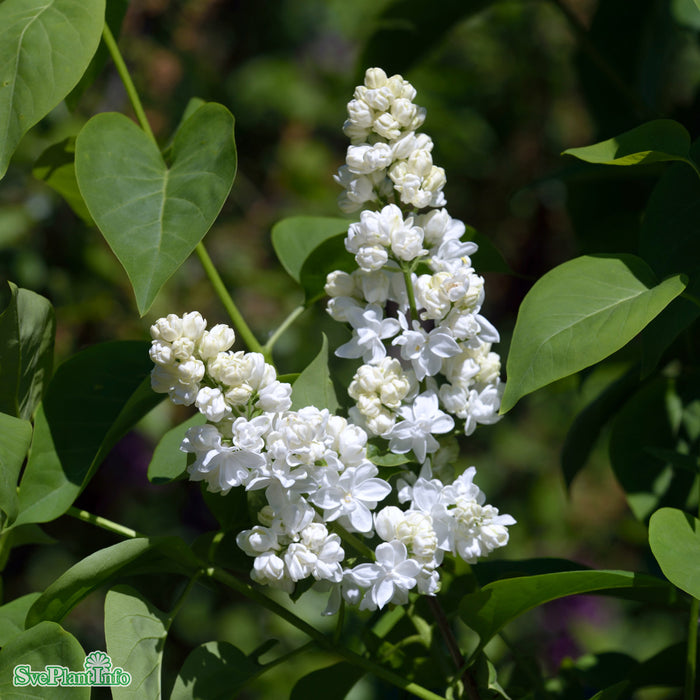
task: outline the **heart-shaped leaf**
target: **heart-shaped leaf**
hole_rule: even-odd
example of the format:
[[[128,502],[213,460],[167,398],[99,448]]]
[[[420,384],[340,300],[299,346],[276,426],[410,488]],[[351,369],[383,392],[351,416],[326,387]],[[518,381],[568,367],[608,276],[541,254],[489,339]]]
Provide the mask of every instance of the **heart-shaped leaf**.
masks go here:
[[[0,5],[0,135],[0,178],[5,174],[11,155],[24,134],[58,104],[76,85],[87,68],[99,44],[104,23],[105,0],[4,0]]]
[[[133,287],[140,314],[145,314],[163,285],[184,262],[210,228],[229,194],[235,176],[237,160],[233,134],[234,118],[223,105],[211,103],[198,108],[178,129],[173,142],[170,163],[166,163],[159,149],[146,133],[125,116],[115,113],[98,114],[88,122],[77,137],[75,163],[78,184],[89,211],[110,246],[125,269]]]

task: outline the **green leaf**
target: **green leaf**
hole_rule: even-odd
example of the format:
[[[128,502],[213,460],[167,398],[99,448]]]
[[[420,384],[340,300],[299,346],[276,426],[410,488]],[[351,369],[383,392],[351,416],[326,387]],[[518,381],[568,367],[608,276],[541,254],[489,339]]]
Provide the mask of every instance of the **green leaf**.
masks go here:
[[[0,178],[5,174],[12,154],[24,134],[55,107],[75,86],[87,68],[99,44],[104,22],[105,0],[4,0],[0,5],[0,133],[4,134],[0,142]]]
[[[299,679],[292,689],[289,700],[307,700],[311,698],[324,698],[324,700],[343,700],[365,673],[363,669],[345,662],[341,662],[314,671]]]
[[[695,598],[700,599],[700,520],[675,508],[661,508],[652,515],[649,524],[649,541],[652,552],[667,579],[679,588]]]
[[[111,248],[125,269],[133,287],[140,313],[145,315],[163,285],[184,262],[210,228],[228,196],[235,176],[237,160],[233,135],[234,119],[228,110],[220,104],[210,103],[199,108],[178,129],[173,143],[171,163],[167,164],[155,143],[126,116],[115,113],[98,114],[88,122],[77,137],[75,166],[79,188],[90,212]]]
[[[616,165],[632,165],[664,161],[678,160],[687,162],[690,157],[690,137],[686,129],[679,123],[668,119],[660,119],[649,122],[608,140],[586,147],[568,149],[562,154],[574,156],[585,162]]]
[[[294,280],[300,283],[302,269],[305,261],[315,249],[327,240],[342,233],[347,233],[349,223],[346,219],[322,217],[292,217],[283,220],[274,225],[271,232],[272,244],[279,261]]]
[[[126,669],[131,676],[131,683],[125,687],[115,687],[111,689],[113,700],[128,700],[132,698],[161,698],[161,671],[164,646],[170,621],[167,614],[161,611],[144,598],[139,592],[130,586],[120,585],[109,590],[105,599],[105,614],[104,625],[106,650],[114,666]]]
[[[51,303],[44,297],[29,290],[20,288],[17,292],[17,303],[20,349],[20,367],[18,391],[19,416],[26,419],[30,419],[46,392],[52,375],[55,331],[55,314]]]
[[[700,179],[697,174],[682,164],[675,164],[665,172],[651,194],[642,219],[639,241],[639,252],[658,276],[663,277],[670,274],[680,272],[694,273],[700,266],[700,238],[697,234],[697,225],[700,215]],[[696,162],[700,162],[700,141],[696,141],[691,150],[691,155]]]
[[[631,510],[638,519],[645,520],[661,505],[676,505],[685,504],[694,476],[685,470],[674,470],[666,460],[657,456],[659,450],[675,450],[677,440],[675,422],[669,414],[669,402],[676,399],[673,383],[662,377],[657,378],[634,393],[620,411],[613,422],[609,444],[610,461],[617,479],[625,491]]]
[[[179,449],[188,428],[203,425],[207,420],[201,413],[197,413],[186,421],[166,432],[156,447],[148,467],[147,475],[150,482],[157,484],[170,482],[182,478],[186,473],[188,455]]]
[[[25,620],[28,610],[39,597],[41,593],[36,592],[24,595],[0,606],[0,647],[4,647],[9,640],[23,632],[25,629]]]
[[[15,520],[18,510],[17,483],[21,468],[30,445],[32,436],[32,426],[30,422],[0,412],[0,511],[4,512],[9,520]]]
[[[614,256],[583,256],[567,262],[546,273],[529,291],[520,307],[507,362],[507,380],[501,410],[507,412],[526,394],[596,363],[623,347],[684,289],[685,283],[677,275],[657,284],[651,271],[642,260],[630,255]]]
[[[460,603],[459,612],[463,621],[480,636],[480,650],[503,626],[523,613],[545,603],[562,597],[584,593],[605,592],[610,595],[617,595],[656,599],[660,596],[670,599],[674,591],[662,580],[638,573],[621,571],[587,570],[583,571],[571,571],[505,579],[489,583],[478,592],[465,596]]]
[[[0,281],[0,412],[15,416],[18,415],[18,402],[17,398],[19,387],[20,363],[20,347],[17,296],[18,290],[14,284]]]
[[[503,579],[571,571],[590,570],[586,566],[568,559],[549,557],[539,557],[522,560],[487,560],[471,565],[471,571],[480,586],[484,586],[489,583]]]
[[[161,574],[171,572],[187,574],[199,567],[199,563],[182,540],[174,537],[140,537],[121,542],[93,553],[68,569],[46,589],[30,608],[26,621],[28,628],[42,620],[60,621],[81,601],[99,587],[114,581],[117,577],[155,571]]]
[[[590,403],[578,414],[566,436],[561,456],[562,470],[569,489],[575,477],[584,466],[603,428],[613,417],[622,406],[639,384],[639,366],[634,366],[612,382]]]
[[[346,250],[344,242],[346,237],[346,233],[341,233],[325,240],[314,249],[303,262],[299,275],[299,280],[305,292],[305,304],[310,305],[325,295],[324,287],[326,283],[327,275],[334,270],[341,270],[349,273],[358,268],[353,255]]]
[[[51,383],[43,404],[37,412],[34,436],[28,463],[20,483],[19,496],[19,515],[14,525],[31,522],[46,522],[63,514],[78,496],[108,452],[124,434],[163,398],[150,390],[149,373],[153,366],[148,356],[148,344],[141,341],[117,341],[93,346],[72,357],[59,367]]]
[[[68,204],[74,212],[78,216],[88,225],[95,225],[80,192],[75,173],[75,137],[69,137],[58,143],[51,146],[45,150],[36,162],[32,171],[34,177],[45,182],[48,186],[60,195]]]
[[[194,649],[188,656],[179,672],[169,700],[228,700],[233,697],[261,672],[261,667],[256,664],[240,650],[228,642],[209,642]]]
[[[85,653],[76,639],[54,622],[42,622],[12,638],[0,651],[0,696],[5,700],[25,700],[39,697],[43,700],[89,700],[91,692],[89,687],[72,687],[68,686],[42,687],[40,694],[29,685],[17,687],[13,684],[13,669],[19,665],[28,665],[34,672],[42,670],[48,665],[66,666],[69,670],[82,671]]]
[[[301,373],[298,379],[294,382],[292,392],[292,410],[298,410],[306,406],[315,406],[320,409],[326,408],[332,413],[336,413],[339,407],[328,367],[328,342],[324,333],[320,352]]]
[[[396,467],[415,461],[411,457],[406,454],[396,454],[389,452],[382,452],[375,444],[369,443],[367,446],[367,458],[377,466],[390,467]]]

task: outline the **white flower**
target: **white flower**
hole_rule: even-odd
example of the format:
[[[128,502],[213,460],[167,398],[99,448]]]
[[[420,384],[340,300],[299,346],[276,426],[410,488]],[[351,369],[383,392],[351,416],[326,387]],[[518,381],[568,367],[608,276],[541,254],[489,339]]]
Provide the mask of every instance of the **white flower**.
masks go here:
[[[394,541],[380,544],[375,551],[376,562],[356,565],[349,573],[359,587],[365,589],[369,589],[360,605],[360,609],[380,609],[390,602],[401,605],[408,601],[408,591],[415,587],[421,570],[421,565],[413,559],[407,558],[407,548],[402,542]]]
[[[344,296],[351,297],[355,292],[355,284],[354,279],[351,275],[343,271],[338,270],[330,272],[327,276],[327,280],[324,289],[325,293],[330,297],[340,297]]]
[[[324,510],[325,521],[340,519],[341,524],[354,531],[368,533],[372,531],[372,516],[370,511],[391,492],[391,486],[383,480],[375,477],[378,471],[374,465],[368,462],[357,467],[348,467],[340,475],[331,471],[324,473],[324,485],[308,498],[311,502]]]
[[[392,161],[392,150],[386,143],[377,143],[373,145],[365,144],[354,146],[349,146],[347,151],[346,160],[348,168],[352,173],[361,174],[368,174],[388,167]]]
[[[189,428],[180,448],[182,452],[195,454],[195,461],[187,467],[191,480],[197,481],[205,480],[210,491],[227,493],[231,488],[245,484],[250,476],[250,472],[264,465],[267,461],[262,454],[232,445],[223,444],[221,435],[214,425],[206,425]]]
[[[427,453],[431,453],[438,449],[439,444],[432,434],[446,433],[453,429],[454,421],[450,416],[440,410],[438,406],[438,397],[435,391],[427,391],[417,396],[412,406],[404,406],[398,410],[403,420],[398,421],[387,437],[390,441],[389,446],[391,451],[402,455],[412,450],[420,463],[424,462]]]
[[[292,404],[291,397],[292,386],[287,383],[282,383],[276,380],[259,391],[256,403],[256,408],[271,413],[283,412],[289,410]]]
[[[254,567],[251,573],[251,578],[258,583],[279,588],[287,593],[291,593],[294,587],[293,581],[288,578],[285,563],[282,559],[273,552],[266,552],[256,557],[254,561]]]
[[[232,328],[224,324],[218,324],[211,329],[203,332],[198,345],[198,352],[202,360],[213,359],[220,352],[228,351],[235,341],[235,334]]]
[[[416,223],[423,228],[425,237],[426,243],[433,246],[442,244],[444,241],[457,240],[463,236],[466,230],[465,225],[461,220],[451,218],[447,211],[448,210],[444,209],[434,209],[417,217]],[[471,243],[469,248],[472,251],[465,254],[472,255],[477,249],[476,244]]]
[[[335,354],[340,357],[347,358],[354,358],[361,357],[365,363],[376,363],[386,356],[386,349],[381,340],[395,336],[401,328],[397,319],[384,319],[382,309],[376,305],[370,305],[363,310],[351,308],[347,310],[347,318],[353,329],[353,336],[350,341],[336,349]]]
[[[362,270],[371,271],[376,271],[381,269],[388,261],[388,252],[383,246],[363,246],[359,248],[355,256],[356,261],[358,265]]]
[[[375,528],[378,535],[386,541],[398,540],[404,544],[415,558],[424,565],[437,565],[436,555],[438,551],[438,545],[437,536],[432,526],[432,519],[429,514],[416,510],[410,510],[405,512],[394,506],[388,506],[375,514]]]
[[[421,381],[427,376],[433,376],[440,372],[443,360],[461,354],[461,349],[455,340],[447,330],[438,325],[427,334],[417,321],[413,321],[413,330],[409,330],[405,316],[399,311],[399,319],[404,332],[393,340],[391,344],[401,346],[401,358],[410,361],[417,379]]]
[[[408,375],[402,370],[400,362],[395,358],[385,357],[375,365],[366,364],[359,367],[348,389],[348,394],[354,399],[358,401],[363,397],[377,396],[382,405],[394,409],[399,407],[402,401],[413,387]]]
[[[222,420],[225,416],[231,412],[231,408],[226,403],[221,390],[217,388],[204,387],[199,390],[195,403],[200,412],[206,416],[207,420],[216,423]]]
[[[480,392],[473,390],[469,392],[468,401],[466,410],[467,414],[465,422],[465,435],[471,435],[474,431],[477,424],[482,424],[487,425],[494,424],[499,421],[501,417],[498,413],[500,407],[501,397],[504,389],[504,385],[489,385]]]
[[[326,527],[321,523],[310,523],[301,532],[301,541],[291,543],[287,549],[284,558],[290,577],[294,582],[312,576],[317,580],[328,580],[337,583],[341,581],[343,576],[341,564],[344,558],[344,553],[338,534],[329,534]]]
[[[273,529],[257,525],[250,530],[241,531],[236,538],[237,545],[247,554],[254,557],[259,554],[273,550],[278,550],[280,546],[278,540],[277,534]]]
[[[183,336],[195,342],[199,340],[206,327],[206,322],[202,317],[200,313],[195,311],[187,313],[180,317],[174,314],[169,314],[167,317],[158,319],[155,324],[151,326],[150,332],[153,340],[163,340],[169,342],[173,342],[183,337]]]

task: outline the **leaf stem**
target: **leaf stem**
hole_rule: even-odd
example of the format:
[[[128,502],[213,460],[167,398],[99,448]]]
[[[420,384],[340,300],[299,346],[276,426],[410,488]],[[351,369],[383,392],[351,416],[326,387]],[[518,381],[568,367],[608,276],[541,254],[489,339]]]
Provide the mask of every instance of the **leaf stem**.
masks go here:
[[[277,341],[299,316],[308,308],[302,304],[295,308],[272,334],[263,347],[263,354],[267,357],[271,357],[272,350]]]
[[[147,118],[138,94],[127,67],[120,52],[116,41],[106,21],[103,31],[103,38],[127,93],[133,109],[139,123],[144,132],[156,143],[156,140]]]
[[[206,274],[222,304],[232,320],[235,330],[239,334],[250,351],[263,354],[267,361],[271,358],[255,337],[226,288],[221,278],[203,244],[200,242],[195,249]]]
[[[71,506],[66,513],[68,515],[84,522],[86,522],[118,535],[131,539],[138,538],[146,538],[147,536],[132,529],[103,517],[95,515],[84,510],[80,510]]]

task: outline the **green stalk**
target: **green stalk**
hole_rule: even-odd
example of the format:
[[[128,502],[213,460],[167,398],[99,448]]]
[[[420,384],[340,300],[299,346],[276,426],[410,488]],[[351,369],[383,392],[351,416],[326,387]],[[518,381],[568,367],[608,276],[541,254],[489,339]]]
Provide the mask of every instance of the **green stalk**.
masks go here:
[[[263,347],[263,354],[267,357],[271,357],[272,349],[279,338],[306,309],[307,307],[303,304],[296,307],[287,317],[269,338]]]
[[[410,312],[410,320],[419,320],[412,281],[412,271],[411,266],[407,265],[402,262],[401,267],[404,279],[408,297]]]
[[[155,143],[156,141],[155,137],[148,121],[137,91],[129,73],[128,69],[118,48],[117,43],[107,23],[105,22],[103,33],[103,38],[120,77],[125,88],[135,114],[141,127]]]
[[[226,310],[233,323],[235,331],[239,334],[250,351],[263,354],[268,361],[270,356],[260,344],[253,334],[226,288],[221,278],[203,244],[200,242],[195,249],[207,276],[222,304]]]
[[[146,538],[147,536],[132,529],[103,517],[92,514],[84,510],[80,510],[74,507],[70,507],[66,513],[68,515],[84,522],[86,522],[105,530],[129,539],[138,538]]]

